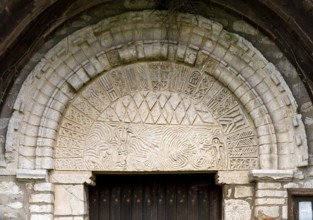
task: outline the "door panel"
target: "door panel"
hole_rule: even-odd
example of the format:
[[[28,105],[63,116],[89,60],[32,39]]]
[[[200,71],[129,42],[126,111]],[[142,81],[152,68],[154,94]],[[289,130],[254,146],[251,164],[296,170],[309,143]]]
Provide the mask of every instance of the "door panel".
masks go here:
[[[101,175],[97,176],[97,185],[89,188],[89,198],[90,204],[89,211],[91,220],[214,220],[221,219],[221,187],[214,184],[214,176],[210,174],[181,174],[179,175]]]

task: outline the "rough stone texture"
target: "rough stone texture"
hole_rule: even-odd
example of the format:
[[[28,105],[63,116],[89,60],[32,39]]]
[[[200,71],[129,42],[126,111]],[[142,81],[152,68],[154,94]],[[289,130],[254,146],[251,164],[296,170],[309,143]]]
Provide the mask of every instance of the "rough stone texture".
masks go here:
[[[288,215],[288,206],[283,206],[282,209],[282,217],[283,219],[287,219]]]
[[[53,171],[50,176],[50,179],[52,183],[74,184],[84,184],[82,183],[92,184],[92,172],[88,171],[78,171],[80,172],[74,171]]]
[[[10,176],[0,176],[0,219],[7,220],[11,219],[22,220],[26,220],[28,215],[28,208],[27,201],[25,201],[25,198],[27,198],[29,193],[29,189],[27,188],[25,183],[18,183],[14,177]]]
[[[54,202],[54,198],[53,194],[32,194],[29,200],[30,203],[52,203]]]
[[[249,182],[249,172],[247,171],[218,171],[217,175],[216,176],[216,182],[219,184],[248,184]]]
[[[259,197],[287,197],[287,191],[277,190],[257,190],[256,192],[256,196]]]
[[[282,184],[278,182],[277,183],[267,182],[257,182],[257,188],[260,189],[280,189],[282,186]]]
[[[36,183],[34,186],[34,190],[37,191],[41,192],[42,191],[53,192],[54,190],[54,185],[51,183]]]
[[[225,200],[225,211],[224,209],[225,215],[225,220],[248,219],[251,219],[251,213],[252,211],[249,203],[244,200],[240,200],[228,199],[230,200]]]
[[[84,189],[84,185],[56,185],[55,188],[55,200],[54,213],[56,216],[61,215],[83,215],[87,213],[86,208],[86,197]]]
[[[55,217],[54,220],[86,220],[86,218],[77,216],[75,217]]]
[[[53,220],[53,215],[51,214],[32,214],[30,218],[30,220]]]
[[[263,182],[264,181],[290,181],[293,177],[294,171],[292,170],[251,170],[250,175],[250,180],[254,180]]]
[[[30,208],[31,213],[53,213],[53,205],[44,205],[40,204],[42,205],[30,205],[29,210]]]
[[[255,200],[255,205],[281,205],[285,204],[286,200],[287,199],[281,199],[265,198],[259,198]]]
[[[45,180],[47,177],[47,170],[36,170],[24,169],[20,169],[18,170],[17,171],[17,175],[16,175],[18,179],[23,180]]]
[[[253,196],[253,190],[254,188],[250,186],[235,186],[235,190],[234,197],[236,198],[251,197]]]
[[[255,215],[257,216],[261,216],[259,215],[263,216],[275,218],[280,216],[280,208],[279,206],[275,206],[271,205],[273,206],[259,206],[255,207]]]

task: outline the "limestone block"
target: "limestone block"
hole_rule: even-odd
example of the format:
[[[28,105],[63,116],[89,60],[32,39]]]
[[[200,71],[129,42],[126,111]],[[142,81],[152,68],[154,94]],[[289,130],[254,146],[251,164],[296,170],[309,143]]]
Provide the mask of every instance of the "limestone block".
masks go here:
[[[54,161],[52,157],[37,157],[36,160],[36,168],[39,169],[53,169],[53,167]]]
[[[31,203],[52,203],[54,202],[54,198],[53,194],[48,193],[46,194],[40,193],[42,194],[32,194],[29,201]]]
[[[44,191],[53,192],[54,190],[54,185],[51,183],[36,183],[34,186],[34,190],[37,191]]]
[[[56,185],[55,188],[55,207],[54,211],[55,215],[83,215],[87,213],[85,200],[86,200],[84,189],[84,185]]]
[[[54,220],[73,220],[74,217],[55,217]]]
[[[40,157],[53,157],[53,148],[49,147],[37,147],[36,150],[36,155]]]
[[[33,204],[29,206],[30,212],[33,213],[52,213],[53,211],[53,205],[35,205]]]
[[[80,69],[76,70],[76,73],[83,82],[84,84],[90,80],[90,78],[83,68],[78,68]]]
[[[235,186],[235,195],[234,193],[235,198],[250,197],[254,196],[253,195],[253,187],[247,186]]]
[[[293,183],[286,183],[288,184],[284,184],[283,188],[287,189],[290,188],[299,188],[299,184]]]
[[[32,214],[30,220],[53,220],[53,215],[51,214]]]
[[[292,179],[293,175],[293,170],[251,170],[250,173],[250,181],[256,180],[257,181],[289,181]]]
[[[85,218],[81,216],[76,216],[72,217],[55,217],[54,220],[85,220]]]
[[[257,184],[257,188],[260,189],[279,189],[283,186],[282,185],[281,183],[262,182],[258,182]]]
[[[12,202],[14,203],[10,203],[9,202],[8,207],[15,209],[19,209],[23,208],[23,203],[19,202]]]
[[[282,209],[282,217],[283,219],[287,219],[288,217],[288,206],[283,206]]]
[[[258,34],[258,30],[254,28],[254,27],[250,25],[246,22],[242,20],[238,20],[238,21],[233,22],[233,26],[234,30],[240,32],[251,35],[256,35]]]
[[[1,182],[0,183],[0,196],[1,194],[8,195],[19,195],[23,194],[23,193],[17,185],[13,182],[7,182],[3,181]]]
[[[68,183],[72,184],[76,184],[89,183],[92,176],[92,172],[88,171],[82,171],[78,172],[72,171],[53,171],[50,176],[50,179],[52,183],[63,183],[68,184]]]
[[[218,171],[217,175],[216,176],[216,182],[219,184],[248,184],[249,182],[249,172],[247,171]]]
[[[286,199],[278,198],[258,198],[256,199],[255,200],[255,205],[281,205],[285,204]]]
[[[279,217],[279,206],[259,206],[255,207],[255,216],[261,215],[259,214],[261,213],[266,216],[268,216],[274,218]]]
[[[250,205],[247,201],[242,200],[228,199],[230,200],[225,200],[225,215],[224,213],[225,220],[229,220],[246,219],[251,219],[251,213],[252,213]]]
[[[69,84],[77,91],[82,87],[83,83],[83,82],[79,77],[78,75],[74,74],[68,79]]]
[[[23,170],[34,170],[35,166],[34,168],[35,158],[33,158],[22,156],[20,154],[19,158],[19,162],[18,160],[19,165],[19,169],[20,168]],[[17,178],[19,178],[18,173],[17,174]]]
[[[283,198],[287,197],[287,191],[277,190],[257,190],[256,193],[256,197],[281,197]]]

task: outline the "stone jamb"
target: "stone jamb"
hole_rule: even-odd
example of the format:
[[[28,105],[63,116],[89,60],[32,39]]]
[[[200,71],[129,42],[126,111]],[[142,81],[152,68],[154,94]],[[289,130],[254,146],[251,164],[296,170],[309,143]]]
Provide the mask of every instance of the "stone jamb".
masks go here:
[[[254,193],[254,188],[255,188],[254,184],[249,181],[249,171],[218,171],[215,176],[216,184],[223,186],[223,220],[232,220],[235,215],[239,219],[252,219],[253,213],[252,214],[253,208],[253,202],[252,204]]]
[[[254,217],[260,219],[267,218],[271,218],[286,219],[287,214],[288,196],[287,189],[283,187],[283,183],[292,182],[294,174],[293,170],[250,170],[250,181],[256,183],[254,199]]]

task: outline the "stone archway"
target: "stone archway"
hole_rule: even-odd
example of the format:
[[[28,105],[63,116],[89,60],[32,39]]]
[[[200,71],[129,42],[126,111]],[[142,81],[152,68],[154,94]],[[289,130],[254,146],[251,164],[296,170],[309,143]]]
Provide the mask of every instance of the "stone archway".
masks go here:
[[[179,14],[176,21],[179,27],[163,23],[160,17],[165,12],[154,12],[146,11],[129,13],[106,19],[95,25],[89,26],[70,35],[50,50],[45,57],[34,69],[25,83],[15,104],[15,112],[10,123],[8,142],[19,139],[18,178],[46,179],[48,171],[52,170],[49,181],[55,184],[56,191],[55,216],[86,216],[86,197],[84,197],[84,182],[91,183],[91,171],[234,171],[259,169],[284,170],[307,164],[307,145],[302,122],[296,112],[297,106],[291,92],[278,71],[248,42],[241,37],[223,30],[222,25],[207,19],[187,14]],[[77,210],[63,209],[73,196],[80,198]],[[156,134],[158,140],[151,139],[151,131]],[[15,120],[21,122],[18,129],[14,124]],[[179,132],[180,137],[176,138],[171,135]],[[148,156],[154,160],[145,160]],[[60,197],[67,192],[67,197]],[[53,195],[49,201],[54,202]]]

